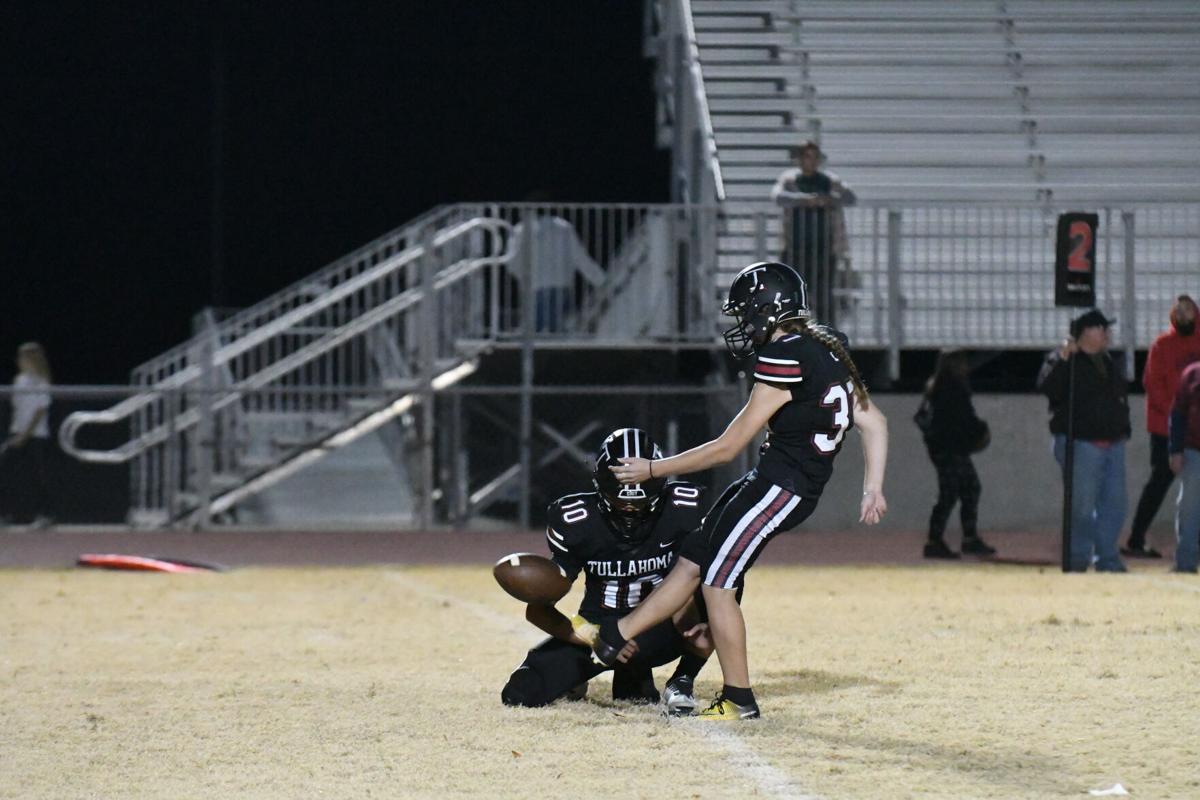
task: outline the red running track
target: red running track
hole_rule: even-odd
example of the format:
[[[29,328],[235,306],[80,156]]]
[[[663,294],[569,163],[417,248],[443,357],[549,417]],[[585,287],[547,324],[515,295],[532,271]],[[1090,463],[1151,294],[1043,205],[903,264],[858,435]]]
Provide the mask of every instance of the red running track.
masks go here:
[[[135,531],[124,529],[65,529],[33,531],[0,528],[0,568],[71,568],[81,553],[119,553],[191,560],[228,566],[352,566],[376,564],[490,564],[508,553],[519,551],[547,553],[542,532],[514,531],[288,531],[249,529],[221,529],[203,532]],[[800,531],[780,535],[767,546],[759,564],[853,565],[858,564],[912,565],[930,562],[920,557],[924,533],[868,529],[839,533]],[[1057,565],[1059,547],[1057,533],[1004,532],[987,535],[1003,561]]]

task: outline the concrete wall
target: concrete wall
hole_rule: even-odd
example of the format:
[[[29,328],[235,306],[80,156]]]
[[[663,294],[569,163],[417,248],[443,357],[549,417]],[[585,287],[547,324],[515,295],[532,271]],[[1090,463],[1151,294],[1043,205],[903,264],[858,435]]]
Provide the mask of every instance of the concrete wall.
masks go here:
[[[983,487],[980,513],[981,532],[1012,530],[1057,531],[1062,521],[1062,478],[1050,451],[1047,400],[1037,395],[975,395],[976,412],[991,425],[992,445],[974,459]],[[885,488],[890,510],[885,526],[901,530],[925,530],[936,495],[936,475],[912,418],[921,400],[918,395],[881,395],[877,400],[890,422],[890,453]],[[860,437],[852,430],[839,456],[833,478],[827,487],[818,510],[804,527],[835,530],[856,528],[863,469]],[[1131,397],[1133,436],[1126,449],[1128,506],[1126,531],[1149,470],[1149,442],[1144,426],[1144,404],[1141,395]],[[1175,490],[1171,490],[1151,532],[1169,535],[1173,521]],[[957,510],[947,531],[952,541],[958,540]]]

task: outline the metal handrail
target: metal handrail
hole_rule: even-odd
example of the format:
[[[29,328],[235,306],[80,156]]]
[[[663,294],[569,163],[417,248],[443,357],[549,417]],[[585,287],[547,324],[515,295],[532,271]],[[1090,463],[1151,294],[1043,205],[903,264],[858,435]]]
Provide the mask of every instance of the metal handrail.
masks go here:
[[[307,287],[321,284],[355,262],[390,242],[415,237],[418,232],[426,227],[439,215],[443,215],[453,207],[443,203],[332,262],[315,272],[272,294],[251,306],[238,310],[219,322],[217,333],[221,335],[236,331],[247,325],[253,326],[255,319],[301,293]],[[170,362],[172,358],[184,355],[195,345],[194,337],[135,367],[135,373],[152,370]]]
[[[202,414],[197,408],[176,416],[172,426],[161,425],[118,447],[108,450],[87,450],[76,445],[75,439],[82,426],[94,424],[114,424],[126,419],[159,398],[164,390],[177,389],[202,376],[201,366],[190,366],[106,410],[74,412],[64,420],[59,431],[59,442],[64,451],[81,460],[96,463],[124,463],[150,447],[165,440],[172,434],[198,423]],[[291,371],[304,362],[329,350],[387,318],[416,304],[424,296],[420,287],[405,291],[229,388],[228,394],[212,403],[210,410],[217,411],[237,401],[244,391],[264,386]],[[231,343],[214,350],[212,364],[219,366],[271,338],[285,332],[296,323],[336,303],[361,288],[421,258],[426,252],[425,245],[416,245],[396,255]],[[434,290],[441,289],[468,276],[483,266],[506,263],[511,257],[508,239],[512,228],[506,221],[492,218],[475,218],[438,232],[432,239],[432,247],[440,247],[463,235],[479,229],[505,235],[505,248],[500,254],[456,262],[437,275],[432,282]]]
[[[706,148],[709,166],[713,177],[716,197],[718,201],[724,201],[725,193],[715,135],[710,113],[700,60],[699,48],[691,8],[690,0],[677,0],[683,23],[683,31],[687,44],[687,68],[693,84],[692,88],[699,111],[699,120]]]

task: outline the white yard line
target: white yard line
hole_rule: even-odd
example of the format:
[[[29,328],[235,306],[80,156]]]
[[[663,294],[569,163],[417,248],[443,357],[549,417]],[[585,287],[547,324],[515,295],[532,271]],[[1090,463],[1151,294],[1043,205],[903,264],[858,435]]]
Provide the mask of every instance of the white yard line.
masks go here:
[[[819,796],[808,793],[781,770],[772,765],[757,751],[731,729],[731,725],[755,725],[764,723],[751,721],[742,723],[704,722],[694,720],[676,727],[686,729],[724,752],[729,767],[749,777],[762,793],[771,797],[788,798],[792,800],[820,800]]]
[[[1154,575],[1132,574],[1125,577],[1154,583],[1157,585],[1167,588],[1196,593],[1200,593],[1200,585],[1173,580],[1164,575]]]
[[[680,720],[672,729],[686,731],[721,752],[732,769],[746,776],[764,796],[802,800],[822,800],[816,795],[809,794],[785,773],[774,766],[728,726],[741,724],[750,725],[761,724],[756,722],[734,723],[688,721]],[[423,580],[401,570],[386,572],[389,579],[415,594],[465,610],[489,624],[493,630],[533,641],[540,640],[543,636],[528,624],[509,615],[501,613],[490,606],[455,594],[442,591]]]

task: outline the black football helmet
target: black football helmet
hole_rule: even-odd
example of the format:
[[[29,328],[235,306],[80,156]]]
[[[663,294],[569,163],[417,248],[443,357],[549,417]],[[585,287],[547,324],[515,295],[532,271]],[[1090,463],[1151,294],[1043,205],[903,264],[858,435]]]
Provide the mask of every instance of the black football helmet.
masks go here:
[[[609,467],[620,464],[620,458],[637,457],[652,459],[662,459],[662,452],[646,432],[635,428],[623,428],[613,431],[604,441],[593,468],[593,484],[600,497],[600,505],[606,518],[624,542],[635,543],[644,540],[650,531],[650,526],[644,524],[659,508],[661,495],[666,483],[665,478],[655,478],[645,483],[625,485],[619,482]]]
[[[734,279],[730,287],[728,297],[722,308],[723,314],[734,317],[736,324],[725,331],[723,335],[730,352],[737,358],[746,358],[768,342],[779,323],[794,319],[806,319],[810,316],[805,281],[792,267],[778,262],[757,262],[742,269]]]

